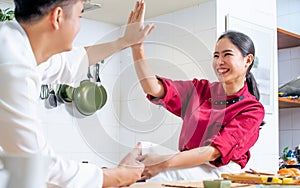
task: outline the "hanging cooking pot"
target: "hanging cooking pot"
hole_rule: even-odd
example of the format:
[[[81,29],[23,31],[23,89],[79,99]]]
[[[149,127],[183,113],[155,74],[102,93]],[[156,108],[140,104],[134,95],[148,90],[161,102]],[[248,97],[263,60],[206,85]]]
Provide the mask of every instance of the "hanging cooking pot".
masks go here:
[[[72,102],[74,88],[71,86],[65,84],[61,84],[63,85],[60,85],[60,87],[58,91],[58,96],[62,101],[67,103]]]
[[[81,81],[80,86],[74,89],[73,94],[73,101],[75,106],[80,113],[86,116],[89,116],[95,113],[95,112],[103,107],[107,100],[107,93],[105,89],[102,85],[100,86],[99,86],[95,83],[88,80],[85,80]]]

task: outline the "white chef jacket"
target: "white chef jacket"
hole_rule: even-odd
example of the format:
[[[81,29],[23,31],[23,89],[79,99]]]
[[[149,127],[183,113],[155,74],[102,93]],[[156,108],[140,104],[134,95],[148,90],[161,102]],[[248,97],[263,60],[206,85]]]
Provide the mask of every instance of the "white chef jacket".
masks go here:
[[[49,170],[47,182],[50,185],[54,185],[62,187],[83,188],[91,188],[102,187],[103,179],[103,173],[100,167],[90,164],[84,164],[73,161],[66,161],[56,155],[52,148],[48,145],[43,132],[40,117],[42,117],[38,108],[40,89],[42,83],[69,83],[75,85],[86,76],[86,72],[88,65],[88,59],[84,48],[74,48],[71,52],[55,55],[46,62],[38,66],[36,61],[26,33],[16,21],[8,21],[0,24],[0,42],[1,46],[0,55],[0,89],[0,145],[6,153],[27,154],[41,154],[50,156],[55,160],[52,160]]]

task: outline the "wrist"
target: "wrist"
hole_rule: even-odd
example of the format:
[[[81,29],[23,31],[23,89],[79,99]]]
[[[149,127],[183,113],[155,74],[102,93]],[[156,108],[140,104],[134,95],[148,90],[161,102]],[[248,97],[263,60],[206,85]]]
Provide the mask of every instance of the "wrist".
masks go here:
[[[131,46],[132,51],[139,52],[143,52],[144,51],[144,47],[143,47],[142,43],[137,44]]]
[[[117,39],[119,40],[117,40],[119,44],[119,47],[120,45],[122,49],[124,49],[130,47],[130,45],[127,40],[126,40],[124,36],[119,38]]]
[[[103,172],[103,187],[107,187],[116,186],[118,187],[121,186],[121,178],[120,174],[121,174],[120,170],[117,166],[117,168],[102,168]]]
[[[172,158],[175,156],[171,155],[167,155],[169,156],[166,156],[166,159],[163,163],[163,168],[166,170],[172,168]]]

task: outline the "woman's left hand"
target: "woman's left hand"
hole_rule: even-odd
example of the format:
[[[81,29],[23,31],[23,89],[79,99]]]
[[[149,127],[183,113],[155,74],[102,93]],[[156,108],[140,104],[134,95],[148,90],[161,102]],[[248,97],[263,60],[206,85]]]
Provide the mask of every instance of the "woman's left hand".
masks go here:
[[[145,164],[144,172],[142,174],[142,180],[148,179],[167,169],[168,167],[168,160],[173,156],[169,155],[161,155],[151,154],[148,154],[138,157],[138,160]]]

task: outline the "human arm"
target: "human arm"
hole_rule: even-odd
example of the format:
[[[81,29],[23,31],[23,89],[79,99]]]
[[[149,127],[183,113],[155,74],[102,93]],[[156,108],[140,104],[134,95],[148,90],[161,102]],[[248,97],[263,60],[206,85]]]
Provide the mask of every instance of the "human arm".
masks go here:
[[[186,151],[180,152],[174,155],[162,155],[148,154],[144,155],[139,158],[145,165],[145,169],[143,173],[142,179],[148,179],[167,169],[176,169],[193,167],[198,166],[206,162],[213,161],[219,157],[220,157],[220,153],[216,148],[209,146],[205,146],[203,147],[196,148]]]
[[[156,77],[146,59],[145,50],[144,52],[143,45],[137,45],[139,46],[132,47],[132,51],[134,62],[135,69],[140,83],[142,87],[144,92],[149,95],[150,95],[155,98],[162,98],[165,94],[165,90],[161,81]]]
[[[153,25],[149,24],[144,28],[141,28],[139,23],[131,23],[128,21],[129,24],[127,26],[125,32],[123,36],[115,40],[110,42],[83,47],[75,47],[70,51],[57,54],[52,56],[45,62],[41,63],[38,67],[40,73],[41,73],[43,85],[50,83],[55,84],[59,84],[63,83],[75,86],[78,85],[81,80],[86,79],[87,71],[89,65],[92,65],[131,45],[139,43],[143,41],[150,33],[153,28]],[[143,19],[144,15],[145,5],[142,0],[137,2],[134,11],[131,11],[130,15],[128,20],[132,20]]]
[[[139,143],[134,149],[125,156],[116,168],[108,169],[103,169],[103,176],[104,181],[103,183],[103,187],[114,186],[127,186],[131,184],[136,182],[136,181],[141,179],[141,176],[144,169],[144,164],[138,161],[137,159],[138,157],[141,152],[141,147]]]
[[[163,90],[162,84],[156,77],[153,72],[151,68],[146,61],[146,57],[142,43],[145,40],[143,40],[131,46],[133,57],[135,63],[135,67],[138,78],[143,89],[145,93],[153,96],[154,97],[162,97],[164,93],[164,88]],[[126,29],[129,33],[133,26],[136,27],[140,28],[140,30],[146,30],[149,35],[151,32],[155,27],[154,25],[150,24],[148,24],[145,28],[143,25],[145,11],[144,4],[140,10],[139,14],[133,14],[129,17],[128,22]],[[136,10],[135,13],[137,13]]]
[[[250,148],[255,144],[259,137],[260,125],[264,118],[265,113],[262,104],[255,99],[251,101],[246,99],[243,100],[229,107],[228,108],[227,112],[232,114],[233,117],[228,121],[224,120],[223,128],[220,132],[214,139],[208,140],[212,146],[218,148],[221,153],[221,157],[211,163],[216,166],[221,166],[227,164],[231,161],[233,161],[238,164],[243,168],[244,168],[248,161],[250,157]]]
[[[144,0],[141,0],[136,2],[135,10],[131,11],[130,15],[128,19],[129,20],[125,32],[123,36],[113,41],[101,44],[97,44],[92,46],[89,46],[85,47],[89,60],[89,64],[92,65],[110,56],[119,51],[135,44],[139,44],[139,43],[143,42],[150,33],[153,28],[153,24],[149,24],[145,27],[140,27],[140,24],[136,22],[131,22],[129,21],[134,20],[143,21],[144,19],[145,5]]]

